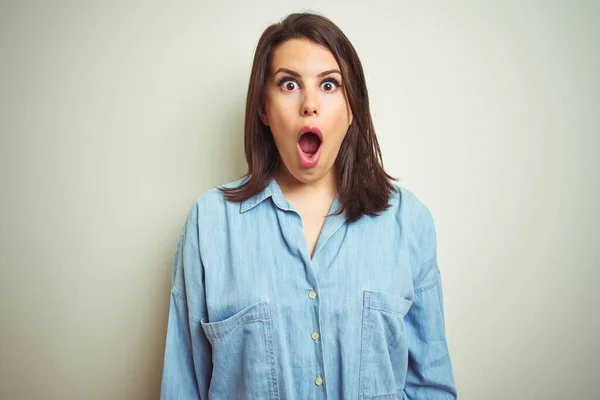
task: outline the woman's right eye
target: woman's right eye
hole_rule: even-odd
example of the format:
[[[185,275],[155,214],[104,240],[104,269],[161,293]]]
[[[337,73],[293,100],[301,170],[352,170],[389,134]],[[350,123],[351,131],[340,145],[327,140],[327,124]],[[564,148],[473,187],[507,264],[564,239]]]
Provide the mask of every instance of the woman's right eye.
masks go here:
[[[297,89],[299,87],[297,83],[293,80],[286,79],[288,80],[284,80],[279,83],[279,86],[286,91],[293,91]]]

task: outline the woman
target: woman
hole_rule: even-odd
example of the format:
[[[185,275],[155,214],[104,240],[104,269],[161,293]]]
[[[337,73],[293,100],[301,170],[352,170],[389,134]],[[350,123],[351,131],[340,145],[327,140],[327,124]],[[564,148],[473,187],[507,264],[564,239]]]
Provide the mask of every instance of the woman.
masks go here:
[[[202,194],[191,208],[174,256],[170,310],[161,394],[161,399],[455,399],[456,393],[445,334],[441,281],[437,264],[435,228],[430,212],[412,193],[390,181],[394,179],[385,173],[370,113],[367,90],[361,63],[352,45],[338,27],[322,16],[301,12],[267,28],[259,40],[253,63],[246,106],[245,149],[249,172],[241,179]]]

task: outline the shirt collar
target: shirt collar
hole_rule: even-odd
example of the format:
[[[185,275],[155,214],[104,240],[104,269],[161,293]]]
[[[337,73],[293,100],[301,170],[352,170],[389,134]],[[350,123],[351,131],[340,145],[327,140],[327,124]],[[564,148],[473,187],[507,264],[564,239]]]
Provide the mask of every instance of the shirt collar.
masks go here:
[[[280,209],[284,211],[296,211],[293,207],[285,198],[280,187],[274,178],[271,178],[269,184],[260,192],[240,203],[240,213],[243,213],[253,208],[269,197],[271,197],[275,205]],[[329,213],[332,213],[338,210],[341,206],[341,200],[338,192],[335,197],[330,208]],[[347,218],[346,209],[340,215],[332,216],[337,223],[342,224]]]
[[[253,208],[269,197],[271,197],[276,206],[281,209],[287,211],[293,210],[291,205],[284,197],[280,187],[274,178],[271,178],[270,182],[262,191],[258,193],[246,200],[241,203],[240,208],[240,213],[243,213]]]

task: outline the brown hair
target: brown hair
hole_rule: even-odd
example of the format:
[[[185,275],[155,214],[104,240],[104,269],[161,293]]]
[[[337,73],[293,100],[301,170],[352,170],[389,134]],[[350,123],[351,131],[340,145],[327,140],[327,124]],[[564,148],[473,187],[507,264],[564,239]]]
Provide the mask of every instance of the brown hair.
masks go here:
[[[259,113],[265,105],[265,94],[273,51],[277,46],[290,39],[307,39],[330,50],[340,67],[347,98],[353,115],[353,120],[341,145],[335,164],[341,207],[334,215],[341,214],[345,208],[348,221],[352,222],[357,220],[363,215],[374,215],[390,207],[388,203],[390,195],[397,190],[389,180],[397,180],[384,171],[381,152],[376,136],[370,112],[368,94],[363,69],[356,51],[344,33],[328,18],[314,13],[295,13],[289,15],[279,23],[273,24],[265,30],[260,38],[255,52],[248,90],[246,104],[244,145],[248,170],[244,177],[251,177],[245,183],[235,188],[219,188],[224,194],[227,200],[239,202],[246,200],[264,189],[280,168],[281,160],[269,127],[263,124]]]

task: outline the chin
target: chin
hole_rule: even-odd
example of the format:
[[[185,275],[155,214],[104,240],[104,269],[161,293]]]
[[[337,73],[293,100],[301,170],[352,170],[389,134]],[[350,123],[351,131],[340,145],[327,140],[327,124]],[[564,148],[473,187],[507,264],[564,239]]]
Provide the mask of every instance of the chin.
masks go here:
[[[324,168],[315,167],[317,168],[306,169],[300,166],[293,169],[288,169],[290,177],[294,179],[300,183],[307,184],[311,184],[319,181],[326,176],[328,170]]]
[[[307,172],[299,172],[295,174],[293,174],[294,178],[298,181],[305,184],[309,184],[317,182],[323,177],[322,175],[318,175],[313,171],[309,171]]]

